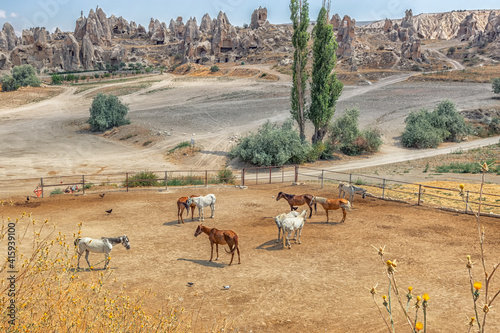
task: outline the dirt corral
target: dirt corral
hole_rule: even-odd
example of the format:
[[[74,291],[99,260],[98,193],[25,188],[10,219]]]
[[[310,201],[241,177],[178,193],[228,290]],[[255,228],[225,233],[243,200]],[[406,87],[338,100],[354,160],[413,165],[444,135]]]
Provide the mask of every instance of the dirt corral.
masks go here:
[[[332,186],[322,189],[314,185],[298,186],[272,184],[245,188],[187,188],[165,192],[147,191],[126,193],[108,192],[102,199],[97,193],[77,196],[59,195],[26,203],[23,198],[1,208],[2,217],[14,217],[30,211],[36,219],[49,219],[62,232],[72,236],[79,222],[83,222],[82,235],[92,237],[128,235],[131,243],[130,252],[119,246],[113,250],[110,266],[118,282],[123,282],[130,292],[151,288],[156,294],[151,310],[162,307],[170,297],[176,306],[185,308],[197,332],[208,331],[215,320],[233,320],[232,327],[241,332],[382,332],[387,331],[369,291],[376,283],[381,293],[375,297],[380,306],[388,285],[385,270],[373,247],[386,246],[387,259],[397,259],[397,280],[403,293],[411,284],[415,295],[430,294],[427,323],[431,332],[453,332],[466,331],[469,317],[474,316],[467,271],[463,260],[468,254],[478,263],[474,268],[476,279],[482,280],[476,222],[472,216],[440,211],[429,208],[356,196],[354,209],[348,213],[345,223],[340,223],[341,211],[330,212],[330,224],[325,224],[326,216],[321,206],[305,224],[300,245],[293,242],[291,250],[281,249],[273,217],[290,209],[284,200],[275,201],[278,191],[298,194],[309,193],[320,196],[336,198],[339,190]],[[198,221],[185,218],[186,224],[177,224],[176,200],[181,196],[213,193],[217,196],[215,218],[205,218],[205,226],[234,230],[239,236],[242,263],[228,266],[230,256],[220,247],[218,261],[210,263],[210,244],[207,235],[193,237]],[[500,259],[500,223],[498,219],[484,217],[480,219],[486,228],[485,249],[488,269]],[[495,305],[488,315],[487,328],[491,332],[500,330],[500,312]],[[393,300],[396,330],[407,331],[401,312]],[[93,265],[102,260],[101,254],[90,254],[90,260]],[[497,281],[489,290],[495,292],[500,288]],[[81,270],[80,275],[97,273]],[[87,267],[83,257],[80,265]],[[110,215],[104,211],[114,209]]]

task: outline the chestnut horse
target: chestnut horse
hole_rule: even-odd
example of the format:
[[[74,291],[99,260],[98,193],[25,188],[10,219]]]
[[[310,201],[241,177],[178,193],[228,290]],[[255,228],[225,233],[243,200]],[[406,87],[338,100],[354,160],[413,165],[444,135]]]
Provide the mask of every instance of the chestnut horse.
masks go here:
[[[232,255],[229,265],[231,265],[233,261],[235,250],[238,254],[238,264],[240,264],[240,252],[238,244],[238,237],[236,233],[230,230],[219,230],[215,228],[210,228],[203,226],[201,223],[197,228],[194,235],[196,237],[202,233],[204,233],[208,235],[211,245],[211,257],[209,261],[212,262],[213,256],[213,251],[214,243],[216,246],[216,252],[217,256],[215,260],[219,260],[218,251],[218,245],[228,245],[230,250],[226,252]]]
[[[177,211],[178,219],[178,224],[180,224],[180,219],[184,225],[184,219],[183,221],[182,215],[185,209],[187,211],[187,215],[189,215],[189,211],[191,208],[192,216],[191,220],[193,221],[194,219],[194,208],[197,206],[193,203],[189,206],[187,203],[188,199],[193,197],[197,197],[199,195],[192,195],[189,197],[182,197],[178,199],[177,203],[178,213]]]
[[[328,212],[329,210],[333,210],[342,209],[343,215],[343,219],[339,222],[344,222],[346,218],[346,210],[350,210],[351,208],[351,204],[348,200],[343,198],[335,199],[330,199],[319,197],[314,197],[313,200],[314,204],[318,203],[322,205],[326,213],[327,219],[326,223],[328,223],[329,217]]]
[[[287,194],[283,192],[279,192],[276,201],[280,200],[282,198],[286,200],[290,206],[291,211],[295,210],[294,206],[300,206],[306,204],[309,206],[310,212],[309,218],[311,218],[312,214],[312,203],[314,197],[310,194],[296,195],[291,194]],[[315,213],[316,211],[316,204],[315,206]]]

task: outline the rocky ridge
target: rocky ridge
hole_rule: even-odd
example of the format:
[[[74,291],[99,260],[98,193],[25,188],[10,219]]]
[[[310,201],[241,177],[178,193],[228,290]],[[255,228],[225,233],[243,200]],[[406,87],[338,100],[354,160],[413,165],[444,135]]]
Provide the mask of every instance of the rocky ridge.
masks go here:
[[[21,37],[16,37],[13,27],[6,22],[0,32],[0,69],[8,70],[17,65],[30,64],[41,71],[69,71],[90,70],[131,63],[169,67],[179,62],[207,64],[241,61],[256,62],[273,61],[288,65],[292,56],[291,36],[293,32],[290,25],[276,25],[269,23],[267,9],[260,7],[252,12],[250,25],[243,27],[233,26],[225,13],[221,12],[213,20],[208,13],[202,17],[199,26],[196,18],[189,18],[185,24],[182,17],[170,20],[169,25],[152,17],[147,28],[121,17],[107,16],[101,7],[91,9],[87,17],[82,14],[76,21],[74,32],[63,32],[58,29],[51,34],[42,26],[23,31]],[[489,50],[492,55],[500,51],[500,10],[455,11],[447,13],[413,15],[411,9],[406,11],[405,17],[399,20],[386,19],[363,26],[356,26],[356,20],[346,15],[341,19],[337,13],[329,19],[336,32],[336,39],[339,45],[337,53],[340,68],[354,71],[365,67],[372,68],[408,69],[416,64],[423,66],[430,65],[433,60],[429,53],[422,50],[422,41],[430,39],[455,39]]]

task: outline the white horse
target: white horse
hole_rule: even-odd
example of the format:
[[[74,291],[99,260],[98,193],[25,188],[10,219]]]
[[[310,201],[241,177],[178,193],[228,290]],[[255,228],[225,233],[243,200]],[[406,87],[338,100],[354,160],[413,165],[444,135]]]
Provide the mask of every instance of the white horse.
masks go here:
[[[277,243],[281,242],[280,241],[280,236],[282,229],[282,224],[285,219],[289,217],[296,217],[300,215],[297,211],[292,211],[290,212],[281,214],[275,217],[275,222],[278,228],[278,236]],[[297,235],[297,230],[295,233],[294,239],[295,239]]]
[[[289,249],[291,249],[290,238],[293,232],[298,230],[298,237],[296,241],[299,244],[301,244],[300,238],[303,226],[306,220],[307,210],[303,210],[303,212],[299,216],[295,217],[289,217],[284,219],[282,223],[283,234],[282,238],[283,242],[283,247],[284,249],[287,245]],[[285,237],[285,233],[288,235]]]
[[[198,207],[199,213],[199,218],[201,218],[201,221],[204,221],[204,207],[210,206],[211,210],[211,214],[210,218],[214,218],[215,208],[216,198],[214,194],[207,194],[209,195],[190,198],[189,198],[187,202],[186,201],[187,206],[190,206],[192,202],[193,203]]]
[[[338,186],[339,190],[339,199],[342,196],[343,199],[347,195],[352,206],[352,204],[353,200],[356,193],[360,194],[363,198],[365,198],[367,190],[360,187],[358,187],[352,184],[348,184],[346,183],[340,182]]]
[[[105,261],[104,269],[106,269],[108,264],[110,260],[110,253],[113,247],[117,244],[121,243],[128,250],[130,249],[129,238],[126,235],[112,238],[110,237],[104,237],[100,239],[94,239],[87,237],[81,238],[77,238],[74,242],[75,246],[77,246],[78,260],[78,269],[80,269],[79,261],[82,254],[86,252],[85,258],[90,268],[91,267],[88,258],[90,252],[100,253],[104,253],[106,262]]]

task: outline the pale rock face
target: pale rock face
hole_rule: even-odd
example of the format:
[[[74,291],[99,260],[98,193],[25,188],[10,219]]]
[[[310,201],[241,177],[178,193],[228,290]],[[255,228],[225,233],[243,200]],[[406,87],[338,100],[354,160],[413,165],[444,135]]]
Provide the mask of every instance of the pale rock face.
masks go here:
[[[63,44],[62,51],[62,56],[64,67],[64,69],[69,70],[78,70],[80,63],[79,56],[80,52],[80,48],[77,40],[72,34],[68,34]]]
[[[207,12],[202,18],[200,26],[200,31],[208,33],[211,33],[213,29],[212,22],[212,21],[209,14]]]
[[[15,34],[15,33],[14,29],[10,23],[6,22],[3,26],[3,32],[7,41],[8,51],[12,50],[19,44],[18,39]]]
[[[267,21],[267,8],[265,8],[259,7],[258,9],[254,10],[251,17],[251,21],[250,28],[252,29],[256,29],[260,27],[265,25]]]

